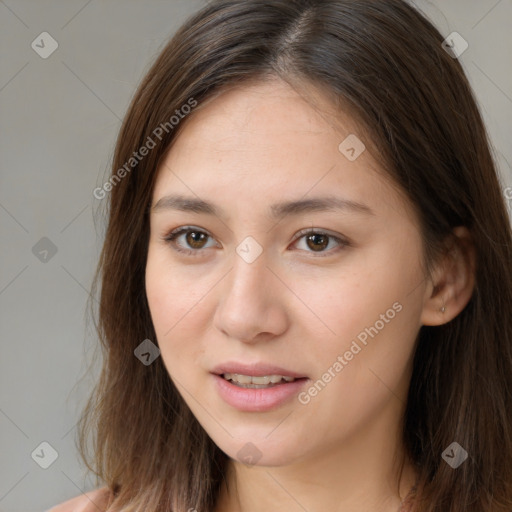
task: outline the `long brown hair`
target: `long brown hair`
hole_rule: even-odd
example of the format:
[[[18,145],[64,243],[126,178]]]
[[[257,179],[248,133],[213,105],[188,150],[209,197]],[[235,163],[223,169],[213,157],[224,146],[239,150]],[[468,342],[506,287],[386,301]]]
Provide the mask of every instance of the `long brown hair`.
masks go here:
[[[320,88],[339,106],[344,105],[365,129],[376,159],[417,209],[423,238],[426,267],[430,273],[447,237],[456,226],[466,226],[472,234],[477,256],[476,283],[471,300],[456,318],[440,327],[422,326],[416,341],[412,378],[404,418],[403,443],[419,474],[414,510],[420,512],[511,512],[512,506],[512,245],[511,226],[486,131],[477,104],[460,63],[442,48],[443,37],[425,17],[402,0],[219,0],[210,3],[187,20],[161,52],[140,85],[127,112],[116,145],[109,185],[100,191],[108,200],[108,225],[92,294],[102,282],[97,326],[103,357],[102,373],[79,422],[79,448],[86,465],[112,492],[113,502],[109,510],[162,512],[213,511],[229,458],[211,440],[182,399],[159,357],[147,367],[133,355],[136,348],[145,338],[157,343],[145,293],[145,271],[149,232],[149,207],[158,166],[191,115],[201,106],[229,87],[277,76],[293,85],[311,84]],[[442,460],[442,452],[455,440],[468,452],[468,460],[455,470]],[[143,157],[132,157],[144,146],[150,146],[149,138],[155,146]],[[87,440],[94,433],[93,453],[89,459]]]

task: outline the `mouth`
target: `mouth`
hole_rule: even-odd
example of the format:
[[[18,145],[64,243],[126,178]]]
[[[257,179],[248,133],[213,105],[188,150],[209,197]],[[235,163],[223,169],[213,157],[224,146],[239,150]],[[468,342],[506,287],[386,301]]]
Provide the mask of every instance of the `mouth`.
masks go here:
[[[224,373],[219,375],[224,379],[237,387],[249,389],[264,389],[278,386],[301,380],[306,380],[306,377],[297,378],[289,376],[276,374],[263,376],[256,376],[233,373]]]
[[[227,361],[210,370],[219,396],[230,406],[244,412],[263,412],[272,410],[291,402],[296,395],[305,387],[310,379],[305,375],[274,364],[261,361],[251,362]]]

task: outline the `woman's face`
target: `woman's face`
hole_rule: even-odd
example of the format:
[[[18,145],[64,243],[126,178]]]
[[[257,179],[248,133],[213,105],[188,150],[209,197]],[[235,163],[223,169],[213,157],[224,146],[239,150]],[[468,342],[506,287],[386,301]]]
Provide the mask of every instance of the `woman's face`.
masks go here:
[[[155,183],[145,289],[165,368],[188,406],[215,443],[232,458],[257,465],[283,465],[348,446],[355,436],[380,428],[386,437],[392,435],[388,427],[401,415],[410,379],[413,346],[420,327],[427,287],[422,268],[421,238],[414,213],[402,195],[376,172],[378,165],[356,137],[364,139],[347,115],[336,129],[287,84],[278,81],[230,90],[194,112],[162,164]],[[217,375],[226,373],[247,375],[237,379],[258,386],[265,382],[249,376],[294,376],[296,381],[249,389]],[[172,241],[165,238],[178,228],[190,228]]]

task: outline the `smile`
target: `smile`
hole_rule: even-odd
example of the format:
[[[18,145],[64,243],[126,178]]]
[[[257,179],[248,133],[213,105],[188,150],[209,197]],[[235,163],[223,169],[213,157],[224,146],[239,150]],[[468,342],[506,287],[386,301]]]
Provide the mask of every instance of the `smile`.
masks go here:
[[[244,375],[233,373],[225,373],[221,376],[226,380],[240,387],[255,389],[273,387],[283,383],[295,381],[295,378],[281,375],[257,376]]]
[[[306,384],[310,380],[307,378],[297,378],[275,374],[266,376],[254,376],[239,374],[233,374],[225,373],[220,375],[211,375],[216,385],[216,389],[223,401],[232,407],[240,411],[249,412],[263,412],[272,410],[288,403],[293,402],[293,398],[301,392]],[[249,382],[239,382],[244,380]],[[272,382],[273,379],[278,382]]]

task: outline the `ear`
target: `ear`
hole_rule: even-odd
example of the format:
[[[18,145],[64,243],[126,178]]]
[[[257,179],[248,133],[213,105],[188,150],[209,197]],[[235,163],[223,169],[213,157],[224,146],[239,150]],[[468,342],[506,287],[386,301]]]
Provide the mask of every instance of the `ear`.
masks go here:
[[[449,245],[445,254],[434,270],[432,279],[427,287],[424,300],[424,304],[421,316],[421,324],[435,326],[447,323],[457,316],[465,307],[471,298],[474,290],[476,265],[476,253],[471,234],[466,227],[457,227],[453,231]]]

